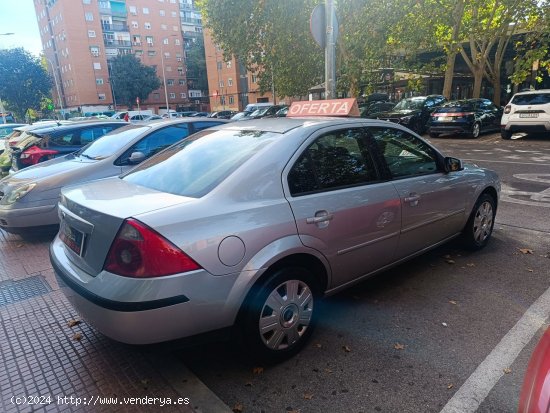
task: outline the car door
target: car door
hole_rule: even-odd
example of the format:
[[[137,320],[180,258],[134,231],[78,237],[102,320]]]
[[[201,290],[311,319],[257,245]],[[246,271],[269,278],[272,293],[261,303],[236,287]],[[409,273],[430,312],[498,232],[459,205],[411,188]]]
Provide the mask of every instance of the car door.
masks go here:
[[[287,199],[295,217],[299,237],[304,245],[320,251],[330,262],[332,273],[331,288],[344,284],[386,265],[392,261],[398,241],[401,218],[400,203],[396,189],[391,182],[383,180],[371,152],[376,151],[363,127],[327,128],[312,135],[293,158],[285,170]]]
[[[434,149],[422,140],[405,131],[390,127],[370,127],[369,131],[375,140],[400,198],[402,219],[397,258],[404,258],[440,242],[460,232],[464,223],[465,203],[468,192],[468,183],[462,173],[445,173]]]
[[[502,111],[488,99],[485,99],[480,102],[480,109],[484,115],[483,130],[489,130],[500,129],[500,119],[502,115]]]

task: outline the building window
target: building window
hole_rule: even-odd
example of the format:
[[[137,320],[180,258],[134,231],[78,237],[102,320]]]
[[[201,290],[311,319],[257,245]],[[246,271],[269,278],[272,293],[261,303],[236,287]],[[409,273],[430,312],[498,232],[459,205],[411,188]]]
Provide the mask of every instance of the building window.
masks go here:
[[[226,64],[226,66],[228,69],[232,67],[232,61],[227,61]]]
[[[167,85],[169,86],[173,86],[174,84],[174,79],[167,79]]]
[[[105,100],[106,97],[105,94],[101,93],[103,94],[98,94],[98,99],[101,100]]]
[[[132,28],[138,29],[136,28],[139,28],[139,25],[137,21],[133,21],[131,22]]]
[[[174,11],[172,11],[171,14],[171,16],[175,18],[176,16],[177,18],[177,13]]]
[[[166,66],[166,70],[167,72],[171,72],[172,71],[172,67],[170,66]]]
[[[149,14],[149,9],[145,7],[142,9],[143,14]]]
[[[186,97],[186,93],[185,92],[181,92],[180,94],[180,98],[185,99]]]
[[[97,62],[94,62],[93,65],[94,70],[101,70],[101,63]]]
[[[143,55],[143,50],[135,50],[134,55],[139,58],[140,57]]]
[[[137,7],[135,6],[129,6],[129,10],[132,15],[137,15]]]
[[[164,10],[160,10],[159,12],[160,16],[165,16],[165,11]]]
[[[233,82],[232,78],[229,78],[228,81],[228,86],[233,86]]]
[[[83,4],[90,4],[91,2],[91,0],[83,0]]]
[[[169,94],[169,98],[171,99],[175,99],[176,98],[176,94],[172,92]]]
[[[180,45],[181,42],[179,41],[181,40],[176,38],[175,41],[175,45]]]
[[[234,98],[233,96],[229,96],[229,104],[233,104],[234,102]]]
[[[141,45],[141,39],[140,35],[133,35],[133,44],[138,46]]]
[[[152,50],[148,51],[148,56],[154,56],[156,55],[156,51],[153,50],[151,51]]]
[[[173,31],[177,32],[179,30],[178,26],[173,26],[172,29],[173,27]]]
[[[153,42],[153,38],[154,40],[153,36],[146,36],[146,41],[148,45],[152,46],[154,44]]]
[[[224,86],[224,81],[222,80],[220,80],[219,85],[220,88],[223,88]]]
[[[184,71],[183,72],[183,67],[179,67],[177,68],[179,75],[183,75]]]
[[[253,83],[257,83],[257,75],[252,75],[251,82]]]
[[[99,3],[99,7],[103,9],[110,9],[110,2],[108,1],[102,1],[104,0],[97,2]],[[90,2],[91,1],[88,1],[88,5]]]
[[[92,56],[97,57],[99,56],[100,48],[96,46],[92,46],[90,47],[90,51],[92,55]]]
[[[96,34],[94,30],[88,30],[88,37],[91,38],[95,38],[96,36]]]
[[[104,83],[104,82],[103,78],[96,78],[96,84],[99,85],[103,85]]]
[[[163,30],[167,30],[167,25],[165,24],[161,24],[161,29]]]
[[[217,64],[217,69],[218,71],[222,70],[222,62],[218,61]]]
[[[160,100],[160,94],[156,92],[154,93],[153,94],[153,99],[156,100]]]
[[[85,15],[85,20],[88,21],[92,21],[94,20],[93,15],[94,14],[90,12],[86,12]]]
[[[144,28],[148,30],[152,29],[151,28],[151,23],[149,22],[145,22],[144,24]]]
[[[163,40],[163,44],[166,45],[170,44],[169,43],[169,42],[168,38],[164,38]]]
[[[186,84],[186,80],[184,79],[179,79],[178,83],[179,83],[180,86],[182,86]]]

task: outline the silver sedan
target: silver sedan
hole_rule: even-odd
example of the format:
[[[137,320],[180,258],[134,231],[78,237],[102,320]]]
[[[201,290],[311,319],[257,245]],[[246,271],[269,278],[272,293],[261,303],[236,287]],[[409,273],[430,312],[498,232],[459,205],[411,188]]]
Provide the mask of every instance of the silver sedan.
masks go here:
[[[123,176],[64,189],[59,208],[62,226],[50,249],[52,264],[64,292],[86,321],[114,340],[137,344],[158,342],[215,331],[237,331],[249,352],[262,359],[279,360],[295,354],[305,344],[315,325],[320,299],[459,236],[470,249],[484,248],[491,237],[500,189],[499,177],[493,172],[444,155],[413,132],[401,126],[377,120],[320,118],[255,119],[216,127],[174,145]]]
[[[57,207],[62,187],[118,175],[129,170],[144,160],[191,134],[209,127],[222,124],[227,121],[215,119],[202,120],[180,119],[140,125],[128,125],[102,137],[74,153],[29,167],[0,180],[0,228],[12,233],[25,234],[31,233],[39,227],[57,226],[59,222]]]

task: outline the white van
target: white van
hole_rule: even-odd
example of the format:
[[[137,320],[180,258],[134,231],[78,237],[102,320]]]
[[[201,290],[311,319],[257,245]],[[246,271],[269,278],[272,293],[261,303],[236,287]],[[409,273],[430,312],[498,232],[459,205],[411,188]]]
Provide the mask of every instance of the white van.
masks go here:
[[[141,110],[139,111],[125,111],[117,112],[113,115],[110,117],[113,119],[124,119],[126,113],[128,113],[128,116],[131,117],[135,115],[141,114],[142,115],[153,115],[153,111],[151,110]]]

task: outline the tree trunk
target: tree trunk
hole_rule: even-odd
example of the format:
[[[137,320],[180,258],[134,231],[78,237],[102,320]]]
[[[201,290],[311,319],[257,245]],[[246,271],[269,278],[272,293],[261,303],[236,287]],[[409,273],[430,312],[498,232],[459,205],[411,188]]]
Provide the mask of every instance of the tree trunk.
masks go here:
[[[442,95],[447,99],[451,99],[452,90],[452,86],[454,74],[454,69],[456,56],[456,52],[451,54],[447,55],[447,59],[444,83]]]
[[[473,93],[472,98],[479,98],[481,93],[481,89],[482,81],[484,73],[483,66],[482,66],[478,64],[474,66],[474,68],[473,72],[474,78]]]
[[[498,107],[503,106],[501,102],[501,86],[500,75],[497,75],[497,76],[493,84],[494,88],[493,103],[498,106]]]

